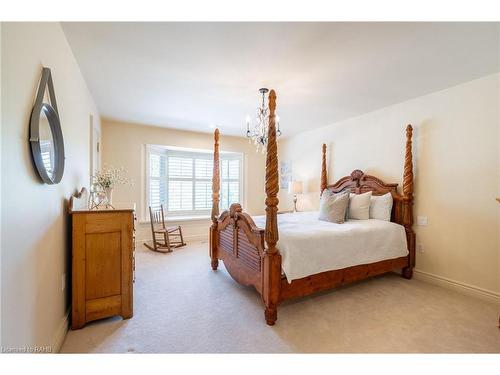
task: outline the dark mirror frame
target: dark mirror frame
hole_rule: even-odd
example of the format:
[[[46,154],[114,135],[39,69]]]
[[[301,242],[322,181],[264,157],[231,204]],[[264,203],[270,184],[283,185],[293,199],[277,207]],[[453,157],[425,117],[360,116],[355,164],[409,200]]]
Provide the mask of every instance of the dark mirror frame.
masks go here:
[[[49,68],[43,67],[42,74],[37,94],[30,118],[29,133],[29,140],[33,161],[37,171],[42,181],[47,184],[56,184],[60,182],[63,176],[65,160],[63,135],[61,129],[51,72]],[[39,129],[40,115],[43,110],[48,120],[54,143],[54,172],[50,177],[43,163],[40,145]],[[44,95],[46,87],[48,89],[50,101],[50,104],[43,102]]]

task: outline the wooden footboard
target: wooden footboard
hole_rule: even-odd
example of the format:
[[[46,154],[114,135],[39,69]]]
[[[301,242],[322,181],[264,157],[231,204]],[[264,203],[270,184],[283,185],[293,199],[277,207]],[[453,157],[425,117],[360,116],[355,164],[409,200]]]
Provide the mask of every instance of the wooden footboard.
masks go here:
[[[233,278],[241,284],[255,287],[257,291],[262,292],[262,275],[264,251],[264,229],[258,228],[249,215],[243,212],[240,204],[232,204],[230,210],[223,212],[221,216],[217,219],[217,226],[211,229],[211,253],[212,259],[222,260],[226,269]]]
[[[220,258],[224,263],[225,267],[233,278],[241,284],[254,286],[262,294],[263,286],[264,253],[265,230],[257,227],[250,216],[242,211],[241,205],[236,203],[232,204],[229,211],[225,211],[219,217],[219,199],[220,181],[219,158],[219,132],[217,128],[214,133],[214,155],[212,185],[212,223],[209,234],[209,249],[212,269],[216,271]]]

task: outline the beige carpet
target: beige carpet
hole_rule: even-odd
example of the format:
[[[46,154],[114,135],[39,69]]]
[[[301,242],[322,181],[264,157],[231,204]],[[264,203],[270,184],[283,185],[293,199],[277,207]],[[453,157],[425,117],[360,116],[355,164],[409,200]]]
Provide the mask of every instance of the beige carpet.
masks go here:
[[[277,324],[272,328],[265,324],[260,297],[254,290],[236,284],[221,266],[216,273],[211,270],[207,252],[207,244],[197,242],[169,254],[154,253],[144,248],[137,249],[136,282],[134,288],[134,318],[124,321],[120,318],[112,318],[92,323],[80,330],[69,332],[63,345],[62,352],[82,352],[191,353],[250,352],[261,353],[296,352],[500,352],[500,330],[497,326],[500,307],[416,280],[407,281],[394,273],[310,297],[282,304],[279,309]]]

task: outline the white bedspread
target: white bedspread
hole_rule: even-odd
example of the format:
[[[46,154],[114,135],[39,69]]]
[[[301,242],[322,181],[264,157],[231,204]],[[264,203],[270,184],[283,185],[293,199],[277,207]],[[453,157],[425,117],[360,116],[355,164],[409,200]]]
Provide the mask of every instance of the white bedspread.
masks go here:
[[[367,220],[349,220],[342,224],[337,224],[318,220],[318,212],[297,212],[299,213],[278,214],[279,241],[277,246],[282,256],[282,268],[289,282],[317,273],[385,260],[404,256],[408,254],[405,232],[404,227],[396,223],[373,219]],[[253,218],[258,227],[265,228],[265,216],[254,216]]]

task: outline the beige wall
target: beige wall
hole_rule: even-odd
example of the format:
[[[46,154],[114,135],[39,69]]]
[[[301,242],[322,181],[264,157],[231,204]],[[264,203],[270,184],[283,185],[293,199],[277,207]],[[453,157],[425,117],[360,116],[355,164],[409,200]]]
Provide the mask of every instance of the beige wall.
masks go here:
[[[500,297],[500,206],[494,198],[500,196],[499,117],[500,74],[483,78],[312,131],[279,142],[280,160],[291,159],[293,163],[294,179],[305,181],[305,188],[308,193],[300,196],[300,208],[308,210],[318,207],[319,181],[321,165],[321,143],[326,143],[329,148],[329,183],[334,181],[356,169],[378,176],[387,181],[401,183],[402,179],[405,135],[404,131],[406,124],[411,123],[414,127],[415,215],[428,216],[429,226],[416,226],[417,242],[423,245],[425,251],[417,254],[417,269],[435,275],[490,291]],[[280,191],[280,208],[291,207],[291,197],[286,193]]]
[[[130,204],[135,203],[140,221],[147,220],[145,168],[145,145],[150,144],[213,150],[213,135],[209,133],[203,133],[183,131],[151,126],[103,120],[102,127],[102,159],[103,165],[126,168],[129,176],[134,182],[134,186],[118,186],[113,193],[113,202],[120,204]],[[252,214],[263,214],[265,209],[264,200],[264,176],[265,156],[260,153],[256,153],[255,148],[245,138],[226,136],[221,132],[220,143],[220,149],[224,151],[240,152],[244,154],[244,198],[242,204],[245,210]],[[208,233],[209,219],[181,222],[186,236],[191,239],[199,239],[206,238]],[[139,242],[151,236],[148,225],[143,222],[139,227],[137,237]]]
[[[70,261],[68,227],[68,217],[66,213],[66,200],[76,189],[89,183],[89,115],[93,114],[95,119],[99,118],[96,108],[59,23],[2,23],[1,75],[2,107],[1,151],[2,155],[1,226],[1,288],[2,292],[1,341],[2,348],[13,347],[58,345],[62,339],[67,325],[66,314],[69,305],[69,267]],[[28,140],[28,122],[43,65],[51,68],[64,139],[66,160],[63,179],[58,185],[47,185],[40,183],[32,165]],[[66,289],[62,291],[62,278],[65,274]]]

